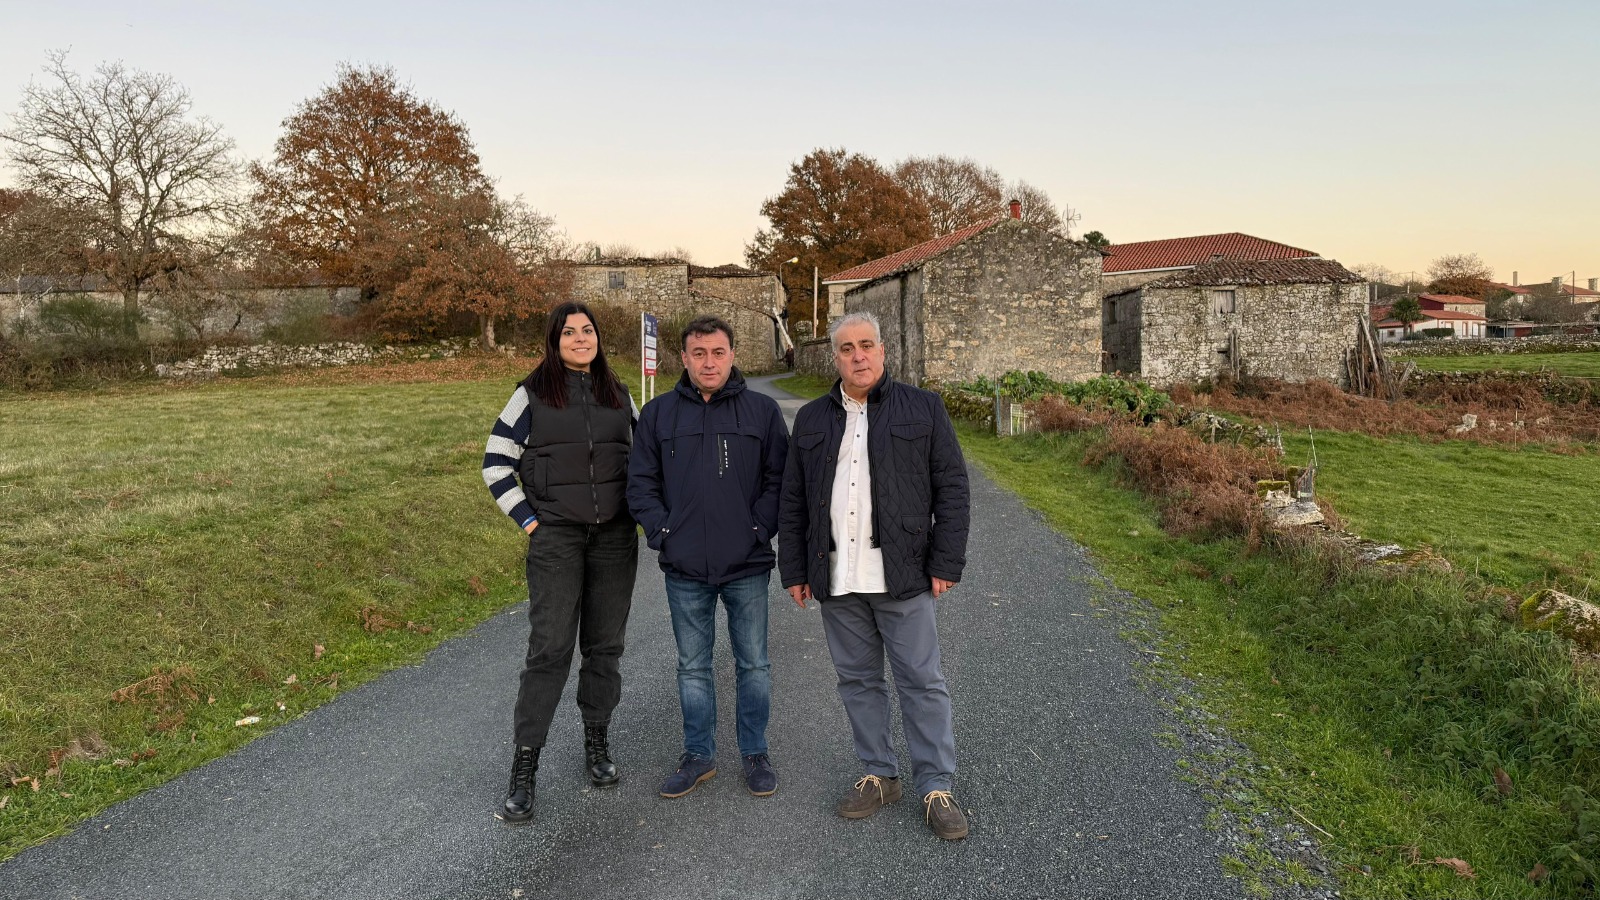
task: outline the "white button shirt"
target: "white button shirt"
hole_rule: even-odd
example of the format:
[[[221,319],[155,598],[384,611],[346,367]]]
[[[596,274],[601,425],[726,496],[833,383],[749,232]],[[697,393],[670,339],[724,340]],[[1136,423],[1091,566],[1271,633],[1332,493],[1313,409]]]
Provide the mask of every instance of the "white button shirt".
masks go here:
[[[836,595],[851,593],[887,593],[882,550],[871,546],[873,512],[867,437],[868,423],[867,404],[856,401],[841,392],[845,411],[844,434],[839,448],[830,504],[830,525],[835,547],[830,554],[830,591]]]

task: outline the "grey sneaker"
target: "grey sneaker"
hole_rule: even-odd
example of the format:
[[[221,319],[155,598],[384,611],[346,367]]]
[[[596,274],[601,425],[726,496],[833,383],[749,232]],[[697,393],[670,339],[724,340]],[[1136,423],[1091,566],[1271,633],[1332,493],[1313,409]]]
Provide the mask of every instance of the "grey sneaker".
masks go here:
[[[851,819],[867,818],[884,805],[898,801],[902,795],[900,781],[896,778],[887,778],[869,774],[856,782],[853,787],[837,805],[837,811],[840,816]]]

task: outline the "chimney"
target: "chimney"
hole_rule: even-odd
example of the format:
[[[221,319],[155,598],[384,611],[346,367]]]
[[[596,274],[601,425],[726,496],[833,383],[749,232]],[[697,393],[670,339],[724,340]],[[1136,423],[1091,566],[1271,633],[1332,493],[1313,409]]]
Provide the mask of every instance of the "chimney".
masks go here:
[[[1600,278],[1589,278],[1587,284],[1590,291],[1600,291]]]
[[[1518,272],[1514,270],[1512,274],[1512,281],[1511,283],[1513,287],[1519,287]]]
[[[1552,277],[1551,282],[1554,288],[1560,289],[1563,284],[1563,276],[1559,276]]]
[[[1009,202],[1010,216],[1014,219],[1021,219],[1021,202],[1017,199],[1013,199]]]

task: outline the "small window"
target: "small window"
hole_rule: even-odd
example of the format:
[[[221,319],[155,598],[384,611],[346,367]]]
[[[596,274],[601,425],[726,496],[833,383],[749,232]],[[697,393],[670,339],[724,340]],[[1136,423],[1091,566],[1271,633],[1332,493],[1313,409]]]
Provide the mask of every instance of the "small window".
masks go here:
[[[1236,291],[1232,289],[1211,290],[1211,298],[1214,311],[1219,314],[1231,314],[1236,312]]]
[[[608,285],[609,289],[625,289],[626,286],[625,273],[621,271],[613,271],[608,273]]]
[[[1117,300],[1106,300],[1105,320],[1105,324],[1112,325],[1117,324]]]

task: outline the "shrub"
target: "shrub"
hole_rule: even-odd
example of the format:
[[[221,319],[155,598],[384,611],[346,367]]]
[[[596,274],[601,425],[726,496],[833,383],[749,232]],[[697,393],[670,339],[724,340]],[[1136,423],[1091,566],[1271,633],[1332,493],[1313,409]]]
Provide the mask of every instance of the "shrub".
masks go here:
[[[1452,328],[1444,327],[1438,327],[1434,328],[1424,328],[1419,331],[1423,338],[1434,339],[1450,338],[1454,336],[1455,332]]]

